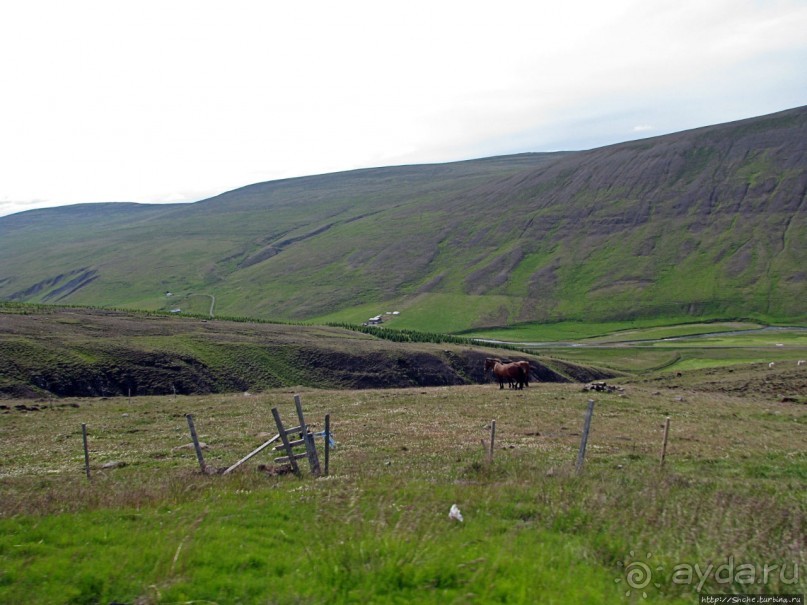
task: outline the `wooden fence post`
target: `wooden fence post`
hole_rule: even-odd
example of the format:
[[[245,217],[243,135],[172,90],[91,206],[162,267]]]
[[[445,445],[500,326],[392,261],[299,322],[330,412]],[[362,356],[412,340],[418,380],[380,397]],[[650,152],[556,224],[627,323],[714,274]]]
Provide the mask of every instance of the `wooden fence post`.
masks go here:
[[[324,475],[328,477],[329,471],[329,463],[330,441],[330,414],[325,414],[325,429],[324,470]]]
[[[496,420],[492,420],[491,422],[490,441],[490,445],[488,453],[488,463],[492,464],[494,452],[494,447],[496,427]]]
[[[304,420],[300,395],[294,395],[295,405],[298,417],[303,440],[312,474],[316,477],[320,476],[321,472],[313,436],[309,432]]]
[[[88,480],[91,479],[90,468],[88,445],[87,432],[86,423],[82,423],[83,447],[84,450],[85,468],[86,475]]]
[[[192,438],[196,453],[197,459],[199,463],[201,470],[204,474],[206,471],[206,466],[198,439],[194,424],[192,415],[187,413],[186,418],[188,423]]]
[[[284,448],[287,453],[288,461],[290,464],[295,475],[300,476],[300,472],[293,451],[292,447],[289,442],[286,431],[280,418],[277,408],[272,408],[271,412],[272,412],[274,418],[278,429],[278,433],[283,443]]]
[[[577,459],[576,468],[576,472],[580,473],[583,467],[588,438],[595,401],[590,399],[588,402],[588,408],[586,413],[584,427]]]
[[[660,459],[660,467],[664,468],[663,467],[665,463],[666,454],[668,442],[669,431],[671,419],[668,415],[665,421],[664,429],[663,442],[661,454]]]

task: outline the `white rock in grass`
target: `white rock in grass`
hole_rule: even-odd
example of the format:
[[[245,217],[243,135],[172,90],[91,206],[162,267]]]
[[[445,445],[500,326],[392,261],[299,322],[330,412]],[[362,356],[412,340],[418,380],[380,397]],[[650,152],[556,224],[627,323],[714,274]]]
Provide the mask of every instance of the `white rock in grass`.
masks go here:
[[[463,523],[463,518],[461,513],[459,509],[456,504],[452,504],[449,514],[449,518],[456,520]]]

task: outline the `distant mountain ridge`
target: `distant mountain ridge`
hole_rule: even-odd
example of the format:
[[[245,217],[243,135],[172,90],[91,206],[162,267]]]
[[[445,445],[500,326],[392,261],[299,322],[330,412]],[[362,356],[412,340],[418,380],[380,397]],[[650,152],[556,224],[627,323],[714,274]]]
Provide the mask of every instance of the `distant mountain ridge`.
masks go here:
[[[776,114],[580,152],[524,154],[444,164],[370,169],[255,184],[194,204],[155,206],[128,204],[86,205],[32,211],[0,218],[0,299],[203,312],[215,295],[216,313],[290,320],[329,319],[356,321],[394,307],[403,311],[394,321],[401,327],[457,331],[474,327],[566,319],[600,321],[655,316],[757,317],[782,321],[807,319],[807,106]]]

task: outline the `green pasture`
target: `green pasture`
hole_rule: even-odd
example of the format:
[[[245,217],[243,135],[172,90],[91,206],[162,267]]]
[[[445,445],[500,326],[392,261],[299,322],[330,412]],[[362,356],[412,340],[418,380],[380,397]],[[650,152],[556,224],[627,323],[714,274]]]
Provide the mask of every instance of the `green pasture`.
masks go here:
[[[622,372],[641,374],[657,371],[678,371],[712,367],[745,367],[768,364],[772,361],[779,364],[795,365],[797,361],[805,356],[805,349],[791,350],[748,348],[637,347],[575,347],[553,348],[540,348],[540,353],[554,358],[567,359],[576,363],[608,368]]]
[[[698,345],[702,347],[737,347],[754,348],[801,349],[807,348],[807,329],[778,329],[770,332],[762,332],[750,331],[746,333],[729,335],[719,335],[697,338],[682,338],[676,341],[655,343],[655,346],[689,346]]]
[[[724,322],[665,324],[661,322],[643,322],[604,324],[581,324],[573,322],[564,323],[530,327],[529,340],[526,332],[519,333],[517,329],[486,333],[486,337],[496,338],[534,353],[630,373],[644,373],[657,370],[679,371],[710,367],[776,363],[794,363],[807,357],[807,329],[801,326],[763,329],[762,325],[746,322]],[[483,337],[478,332],[465,337]],[[561,347],[556,343],[569,343]],[[531,344],[540,340],[541,345]]]
[[[184,415],[192,412],[208,465],[222,470],[276,433],[270,411],[275,406],[287,422],[294,418],[292,390],[273,390],[255,394],[4,402],[0,423],[0,598],[2,603],[401,603],[692,603],[703,593],[804,593],[805,482],[807,478],[807,408],[758,394],[740,397],[690,388],[685,393],[665,383],[625,383],[622,393],[598,394],[583,473],[574,470],[587,398],[578,385],[536,384],[523,391],[501,391],[493,385],[418,389],[351,391],[303,390],[301,395],[308,422],[321,431],[324,415],[329,413],[337,446],[331,453],[329,476],[316,479],[304,465],[302,476],[268,474],[259,465],[273,466],[270,456],[262,452],[230,476],[200,474]],[[761,571],[766,564],[782,570],[749,587],[746,576],[683,576],[680,571],[730,561]],[[658,466],[665,417],[673,419],[665,468]],[[84,477],[81,423],[87,423],[92,479]],[[641,562],[652,569],[652,581],[640,586],[629,573]],[[497,421],[492,461],[482,442],[489,443],[492,419]],[[462,511],[462,523],[447,516],[452,503]]]
[[[682,323],[669,322],[670,325],[653,325],[649,322],[643,326],[638,326],[634,329],[621,330],[615,331],[604,336],[592,338],[592,342],[601,343],[607,343],[653,341],[669,339],[685,339],[689,337],[711,334],[730,333],[741,331],[747,332],[763,328],[762,324],[738,321],[734,322],[716,321],[705,323],[693,323],[686,321]]]
[[[485,338],[524,343],[535,342],[560,342],[564,341],[602,344],[639,341],[648,341],[716,333],[757,330],[765,325],[750,321],[727,321],[716,319],[704,322],[700,321],[693,322],[691,318],[664,317],[655,319],[613,322],[594,322],[590,323],[570,321],[551,323],[536,323],[514,324],[508,327],[467,330],[460,332],[463,336],[474,338]],[[761,341],[776,340],[772,336],[769,340],[762,334]]]
[[[343,322],[359,324],[366,322],[368,318],[378,315],[384,316],[384,326],[392,329],[413,330],[427,332],[464,334],[463,330],[469,325],[477,324],[485,321],[494,322],[504,320],[524,302],[519,298],[501,295],[471,296],[462,294],[430,293],[407,298],[401,298],[381,303],[364,304],[319,317],[312,321],[316,323]],[[385,315],[396,310],[400,315]]]

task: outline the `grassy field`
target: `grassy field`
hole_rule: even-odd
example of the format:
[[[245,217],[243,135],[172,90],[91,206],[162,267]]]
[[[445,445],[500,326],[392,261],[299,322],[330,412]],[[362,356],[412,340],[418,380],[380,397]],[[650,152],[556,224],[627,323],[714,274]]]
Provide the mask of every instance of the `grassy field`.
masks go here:
[[[707,334],[757,330],[765,326],[751,321],[724,321],[718,320],[693,322],[691,317],[666,317],[655,319],[615,322],[579,322],[535,323],[515,324],[508,327],[461,331],[462,336],[474,338],[486,338],[514,342],[550,342],[575,341],[593,344],[646,341],[702,335]]]
[[[747,366],[644,377],[623,383],[621,392],[597,394],[584,471],[573,472],[588,394],[575,384],[533,384],[527,391],[501,391],[492,385],[353,391],[283,389],[254,394],[3,402],[0,427],[0,603],[582,603],[695,603],[699,593],[804,593],[807,586],[805,547],[807,408],[756,385],[773,384],[803,390],[806,368]],[[262,453],[229,476],[200,474],[184,414],[193,413],[208,465],[224,469],[276,433],[270,410],[276,406],[286,422],[292,421],[294,392],[300,392],[308,420],[320,431],[325,413],[330,414],[336,443],[328,477],[281,475],[260,470],[259,464],[274,468],[268,455]],[[83,475],[81,423],[88,425],[92,481]],[[665,417],[672,417],[666,468],[658,466]],[[495,418],[496,434],[492,463],[483,448]],[[462,511],[462,523],[447,517],[452,503]]]
[[[794,366],[798,360],[807,358],[807,331],[803,327],[758,329],[746,326],[738,330],[735,323],[682,325],[621,331],[599,337],[582,339],[570,346],[559,347],[551,342],[539,347],[527,347],[527,350],[539,351],[543,354],[568,359],[583,364],[589,363],[623,372],[638,373],[659,370],[674,372],[714,367],[724,367],[776,363]]]

